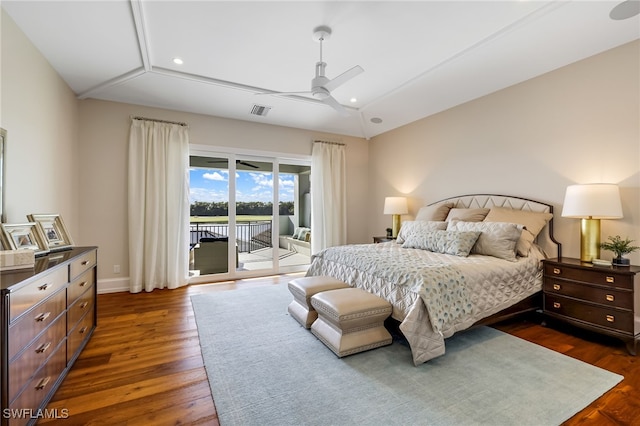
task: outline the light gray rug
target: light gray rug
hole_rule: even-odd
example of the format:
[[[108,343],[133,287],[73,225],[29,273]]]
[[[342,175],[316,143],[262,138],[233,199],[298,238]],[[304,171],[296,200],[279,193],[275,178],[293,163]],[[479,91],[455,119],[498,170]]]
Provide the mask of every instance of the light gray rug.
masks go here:
[[[415,368],[408,347],[400,343],[339,359],[314,336],[288,315],[286,308],[291,299],[286,286],[279,285],[192,296],[204,362],[221,425],[476,425],[557,425],[569,418],[621,381],[622,377],[488,327],[483,327],[458,334],[447,340],[447,353],[443,356]]]

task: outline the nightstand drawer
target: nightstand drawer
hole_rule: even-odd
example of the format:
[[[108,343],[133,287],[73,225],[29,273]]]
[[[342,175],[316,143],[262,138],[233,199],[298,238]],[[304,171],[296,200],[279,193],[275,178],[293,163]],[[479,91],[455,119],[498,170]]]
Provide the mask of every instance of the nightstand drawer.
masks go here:
[[[544,282],[544,291],[547,293],[553,293],[558,295],[571,297],[603,305],[624,309],[632,310],[634,301],[632,292],[618,289],[611,289],[596,287],[568,281],[558,280],[551,278],[547,278]]]
[[[560,278],[607,286],[611,286],[620,288],[633,289],[633,281],[634,277],[630,275],[621,274],[611,270],[587,269],[574,268],[564,265],[557,265],[545,263],[544,270],[544,274],[548,277]]]
[[[544,296],[544,308],[547,312],[560,315],[585,322],[614,330],[632,334],[634,330],[633,312],[629,311],[624,311],[602,307],[567,298],[546,294]]]

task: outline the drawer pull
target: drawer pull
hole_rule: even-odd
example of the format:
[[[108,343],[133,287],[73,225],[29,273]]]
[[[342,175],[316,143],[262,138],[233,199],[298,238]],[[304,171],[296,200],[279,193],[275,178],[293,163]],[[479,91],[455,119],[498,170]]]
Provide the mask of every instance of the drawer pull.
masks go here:
[[[605,298],[606,298],[607,301],[612,302],[616,299],[615,298],[614,295],[608,294],[607,294]]]
[[[42,322],[46,320],[50,315],[52,313],[48,312],[46,312],[40,314],[35,317],[35,321],[38,322]]]
[[[87,326],[82,327],[79,331],[79,334],[84,334],[87,330]]]
[[[48,350],[48,349],[51,345],[51,342],[48,342],[43,344],[34,351],[39,354],[43,353]]]
[[[615,322],[615,317],[612,315],[606,315],[606,319],[607,321],[612,323]]]
[[[88,264],[89,262],[90,261],[86,260],[80,263],[82,264],[80,265],[84,266]]]
[[[561,269],[559,268],[553,268],[553,274],[559,275],[560,273],[561,275]]]
[[[606,282],[609,283],[614,283],[615,281],[614,277],[612,276],[606,276]]]
[[[46,283],[38,287],[38,290],[43,291],[47,290],[51,285],[52,284]]]
[[[79,308],[82,309],[86,308],[86,306],[90,303],[86,301],[84,302],[81,304],[80,304]]]
[[[553,306],[555,309],[559,309],[561,306],[562,305],[558,302],[555,302],[554,301]]]
[[[50,380],[50,377],[46,377],[42,379],[41,379],[37,386],[36,384],[35,390],[42,390],[46,387]]]
[[[87,283],[87,281],[84,281],[80,283],[79,286],[80,287],[84,287]]]
[[[558,284],[554,284],[553,287],[554,290],[559,291],[561,288],[562,287]]]

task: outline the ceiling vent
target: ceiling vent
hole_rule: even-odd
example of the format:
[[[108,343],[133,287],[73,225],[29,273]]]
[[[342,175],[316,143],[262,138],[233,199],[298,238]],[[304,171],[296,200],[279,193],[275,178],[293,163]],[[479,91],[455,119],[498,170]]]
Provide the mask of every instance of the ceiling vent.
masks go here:
[[[271,107],[260,105],[254,104],[250,113],[250,114],[255,115],[262,116],[266,116],[270,110],[272,108]]]

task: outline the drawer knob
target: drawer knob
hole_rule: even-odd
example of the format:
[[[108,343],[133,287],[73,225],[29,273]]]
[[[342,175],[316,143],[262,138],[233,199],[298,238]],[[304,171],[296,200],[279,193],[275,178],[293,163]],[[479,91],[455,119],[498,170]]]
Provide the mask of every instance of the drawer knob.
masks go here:
[[[50,377],[46,377],[42,379],[41,379],[37,386],[34,388],[39,391],[39,390],[43,390],[46,387],[50,380]]]
[[[46,352],[51,345],[51,342],[47,342],[38,347],[35,351],[36,353],[40,354]]]
[[[82,309],[86,308],[89,303],[89,302],[86,301],[82,303],[79,307],[81,309]]]
[[[87,281],[84,281],[79,284],[80,287],[84,287],[87,283]]]
[[[88,260],[84,260],[86,261],[81,262],[81,265],[85,266],[86,265],[90,262]]]
[[[48,289],[51,285],[52,284],[46,283],[42,285],[37,288],[41,291],[44,291]]]
[[[558,302],[555,302],[554,301],[553,306],[555,309],[559,309],[561,306],[562,305]]]
[[[84,334],[87,330],[87,326],[82,327],[79,331],[79,334]]]
[[[561,269],[559,268],[553,268],[553,274],[559,275],[560,273],[561,275]]]
[[[614,295],[608,294],[607,294],[605,298],[606,298],[607,301],[612,302],[616,299],[615,298]]]
[[[46,320],[50,315],[52,313],[48,312],[46,312],[40,314],[35,317],[35,321],[38,322],[42,322]]]
[[[561,288],[562,287],[558,284],[554,284],[553,287],[554,290],[559,291]]]
[[[615,317],[612,315],[606,315],[606,319],[607,321],[612,323],[615,322]]]
[[[606,276],[606,282],[609,283],[614,283],[615,281],[614,277],[612,276]]]

